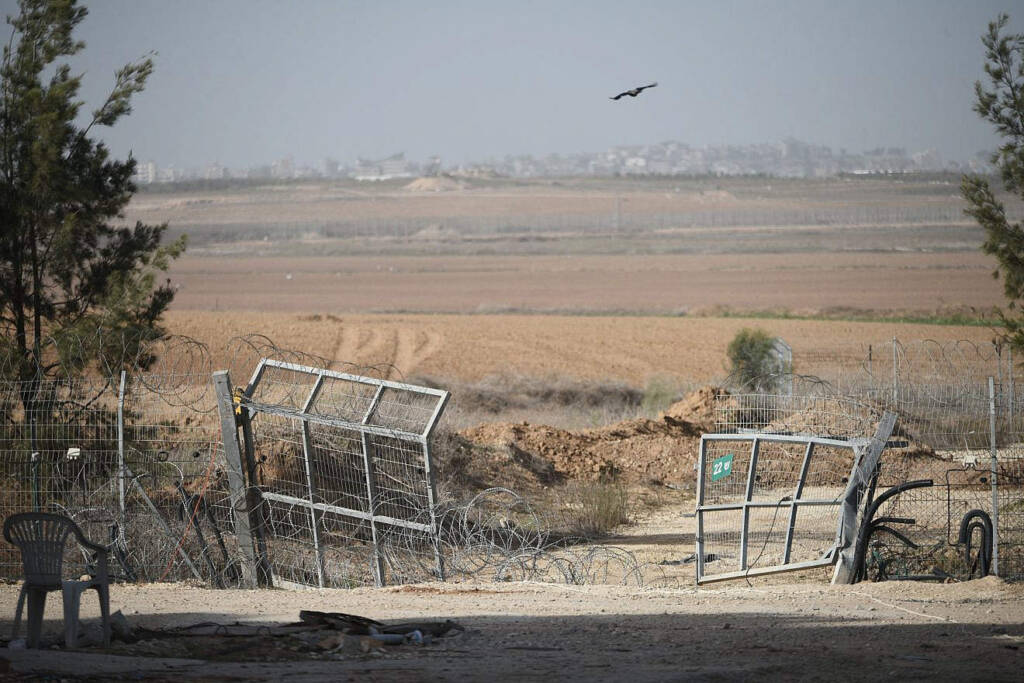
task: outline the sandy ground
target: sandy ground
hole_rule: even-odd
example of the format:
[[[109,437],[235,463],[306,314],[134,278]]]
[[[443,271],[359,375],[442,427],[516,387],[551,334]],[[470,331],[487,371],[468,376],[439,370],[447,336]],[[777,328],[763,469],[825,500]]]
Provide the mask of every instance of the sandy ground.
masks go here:
[[[1024,585],[1006,584],[994,577],[958,584],[888,583],[829,586],[827,569],[695,588],[691,565],[677,562],[693,548],[692,520],[680,520],[678,506],[655,511],[607,542],[632,551],[639,560],[660,568],[656,583],[673,587],[579,586],[533,583],[448,583],[345,590],[214,590],[179,584],[114,586],[111,609],[121,610],[135,629],[153,629],[140,643],[78,650],[0,650],[0,658],[10,660],[8,679],[30,676],[103,680],[358,680],[362,681],[597,680],[850,680],[1019,680],[1024,655]],[[348,648],[334,655],[286,648],[282,637],[167,636],[168,629],[202,623],[279,625],[297,621],[301,609],[355,614],[383,621],[454,620],[466,630],[423,646],[398,645],[377,653]],[[18,587],[0,585],[0,633],[9,634]],[[48,602],[46,630],[57,632],[61,625],[58,599]],[[99,609],[89,594],[83,603],[83,618],[96,619]]]
[[[384,620],[455,619],[466,631],[424,646],[394,646],[381,653],[301,657],[283,662],[262,662],[263,649],[245,649],[209,662],[202,654],[218,637],[189,638],[188,657],[159,656],[184,651],[167,640],[112,648],[110,652],[148,652],[150,656],[107,654],[95,649],[74,652],[10,650],[1,652],[14,676],[33,675],[65,678],[179,680],[489,680],[618,680],[857,679],[1019,680],[1024,640],[1024,589],[991,578],[962,584],[937,585],[889,583],[838,587],[806,583],[751,587],[736,585],[714,589],[649,589],[606,586],[581,587],[533,584],[429,585],[343,591],[219,591],[178,585],[118,586],[112,593],[112,606],[123,611],[133,625],[154,629],[202,622],[275,624],[296,621],[300,609],[353,613]],[[14,586],[0,588],[0,613],[12,615],[17,592]],[[89,601],[84,610],[93,617],[97,610]],[[56,600],[46,616],[56,617]]]

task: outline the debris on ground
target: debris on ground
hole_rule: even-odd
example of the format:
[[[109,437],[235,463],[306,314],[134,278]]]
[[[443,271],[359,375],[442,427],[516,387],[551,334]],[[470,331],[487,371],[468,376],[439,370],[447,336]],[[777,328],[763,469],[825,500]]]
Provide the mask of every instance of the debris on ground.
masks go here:
[[[380,656],[386,653],[412,652],[411,648],[429,646],[442,639],[461,634],[465,629],[452,620],[399,622],[388,623],[353,614],[304,610],[299,613],[299,621],[285,624],[242,623],[238,622],[226,624],[209,621],[162,629],[132,628],[121,614],[114,621],[114,642],[103,650],[110,654],[153,657],[182,657],[218,661],[254,660],[263,661],[284,661],[300,659],[330,659],[367,656]],[[92,649],[102,641],[88,637],[90,625],[86,629],[82,644]]]

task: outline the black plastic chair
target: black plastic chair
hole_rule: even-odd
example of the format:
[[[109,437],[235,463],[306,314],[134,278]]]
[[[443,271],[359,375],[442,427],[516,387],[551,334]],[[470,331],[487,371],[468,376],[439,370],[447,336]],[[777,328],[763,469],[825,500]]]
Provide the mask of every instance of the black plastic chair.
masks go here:
[[[109,577],[107,563],[107,549],[88,540],[78,526],[68,517],[50,513],[30,512],[11,515],[3,522],[4,539],[21,550],[25,579],[18,599],[12,637],[17,638],[26,595],[28,599],[28,648],[39,647],[46,597],[49,592],[62,590],[66,647],[75,647],[79,622],[79,610],[81,595],[86,590],[95,589],[99,595],[104,643],[109,646],[111,634],[111,623],[109,609]],[[77,543],[92,554],[92,577],[86,580],[63,580],[62,575],[64,551],[67,540],[73,534]]]

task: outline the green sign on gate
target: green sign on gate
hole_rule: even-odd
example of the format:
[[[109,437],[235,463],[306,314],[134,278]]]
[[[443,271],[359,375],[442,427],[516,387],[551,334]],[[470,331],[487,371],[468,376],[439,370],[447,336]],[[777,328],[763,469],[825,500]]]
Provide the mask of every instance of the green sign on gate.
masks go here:
[[[732,472],[733,454],[728,454],[716,459],[712,462],[711,477],[711,481],[714,482],[729,476]]]

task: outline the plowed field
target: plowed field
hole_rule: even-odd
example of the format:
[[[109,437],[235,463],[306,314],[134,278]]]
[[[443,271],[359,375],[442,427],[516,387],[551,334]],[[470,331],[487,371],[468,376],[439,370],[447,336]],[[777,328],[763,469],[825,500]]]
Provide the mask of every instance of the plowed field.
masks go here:
[[[329,315],[274,312],[230,312],[174,311],[167,316],[168,327],[174,332],[206,341],[214,353],[213,364],[230,367],[233,359],[222,350],[231,337],[256,333],[265,335],[282,347],[313,353],[338,364],[376,365],[389,363],[396,367],[394,377],[427,376],[449,381],[472,381],[497,374],[623,381],[637,386],[658,375],[690,382],[707,383],[726,375],[726,346],[740,328],[757,326],[788,341],[793,348],[795,372],[822,374],[829,368],[854,370],[867,359],[869,345],[874,345],[877,363],[879,347],[897,336],[904,341],[932,339],[942,342],[959,340],[990,341],[993,332],[987,328],[907,324],[767,319],[620,316],[355,314]]]

